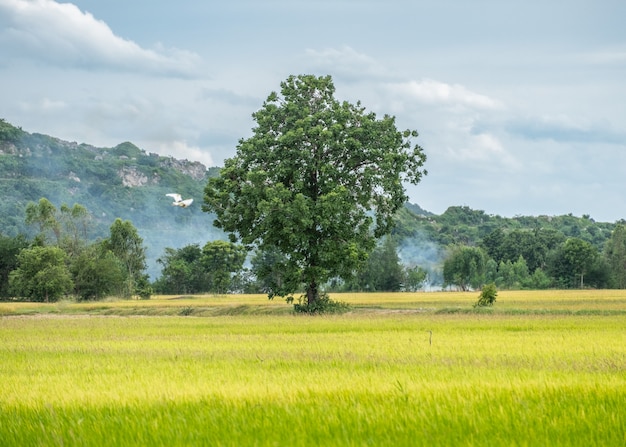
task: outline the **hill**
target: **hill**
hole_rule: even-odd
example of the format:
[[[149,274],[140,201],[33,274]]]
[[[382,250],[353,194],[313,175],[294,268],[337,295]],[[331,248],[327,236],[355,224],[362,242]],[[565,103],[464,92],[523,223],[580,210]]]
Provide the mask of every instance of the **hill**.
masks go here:
[[[36,202],[44,196],[56,206],[80,203],[92,213],[88,239],[107,238],[110,226],[117,217],[131,221],[143,239],[146,246],[150,276],[155,280],[160,271],[156,261],[166,247],[178,248],[193,243],[204,245],[207,241],[223,238],[223,233],[212,226],[212,216],[201,211],[203,189],[208,178],[218,172],[217,168],[207,169],[202,163],[148,153],[127,141],[111,148],[100,148],[85,144],[64,141],[50,136],[26,132],[2,120],[0,124],[0,189],[4,192],[0,198],[0,234],[7,236],[22,234],[33,235],[33,229],[25,225],[25,208],[29,201]],[[172,206],[172,200],[164,194],[175,192],[195,200],[191,207],[185,209]]]

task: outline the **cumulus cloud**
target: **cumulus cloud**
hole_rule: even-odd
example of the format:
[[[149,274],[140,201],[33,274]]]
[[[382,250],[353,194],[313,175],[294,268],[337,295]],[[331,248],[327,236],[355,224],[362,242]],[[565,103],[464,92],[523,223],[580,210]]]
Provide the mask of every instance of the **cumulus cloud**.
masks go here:
[[[326,72],[332,73],[334,77],[339,77],[348,79],[361,80],[368,78],[378,78],[390,76],[390,73],[378,62],[373,58],[365,54],[358,52],[349,46],[345,46],[341,48],[328,48],[321,50],[307,49],[305,53],[308,64],[314,68]]]
[[[5,55],[14,58],[28,59],[56,66],[89,69],[108,69],[168,76],[193,77],[196,73],[200,58],[195,54],[184,50],[170,49],[158,45],[153,49],[144,49],[133,41],[117,36],[105,22],[98,20],[90,13],[81,11],[78,7],[70,3],[58,3],[52,0],[0,0],[0,20],[5,23],[0,34],[0,47]]]
[[[520,163],[510,153],[506,151],[500,139],[494,135],[486,133],[472,135],[467,135],[463,142],[452,148],[448,148],[447,153],[447,158],[457,163],[468,164],[479,164],[484,166],[488,164],[498,169],[505,168],[509,170],[520,168]]]
[[[199,161],[207,167],[215,166],[214,160],[209,152],[197,146],[189,145],[187,141],[173,141],[169,142],[160,142],[156,144],[156,151],[161,154],[174,156],[178,159],[187,159],[193,161]]]
[[[449,84],[434,80],[428,79],[424,79],[420,81],[412,81],[387,85],[388,90],[395,94],[410,98],[426,104],[467,107],[475,109],[484,109],[489,110],[501,108],[501,104],[496,100],[484,95],[474,92],[459,84]]]

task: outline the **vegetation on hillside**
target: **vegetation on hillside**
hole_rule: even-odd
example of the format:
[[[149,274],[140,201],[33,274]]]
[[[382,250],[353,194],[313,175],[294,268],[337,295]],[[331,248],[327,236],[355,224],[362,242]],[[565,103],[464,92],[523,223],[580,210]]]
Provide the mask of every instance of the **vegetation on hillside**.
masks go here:
[[[33,238],[37,229],[27,224],[24,217],[29,202],[37,203],[43,197],[57,208],[79,204],[89,210],[88,240],[107,237],[109,227],[116,218],[132,221],[146,243],[148,271],[154,280],[158,275],[157,259],[166,247],[178,248],[188,244],[223,238],[224,234],[211,225],[212,219],[200,210],[200,202],[207,179],[217,174],[218,168],[207,168],[200,163],[160,156],[140,149],[128,142],[109,148],[98,148],[90,145],[64,141],[57,138],[35,133],[31,134],[0,119],[0,189],[7,192],[0,197],[0,235],[13,237],[21,234]],[[196,199],[197,205],[184,209],[171,206],[171,201],[165,194],[174,192]]]

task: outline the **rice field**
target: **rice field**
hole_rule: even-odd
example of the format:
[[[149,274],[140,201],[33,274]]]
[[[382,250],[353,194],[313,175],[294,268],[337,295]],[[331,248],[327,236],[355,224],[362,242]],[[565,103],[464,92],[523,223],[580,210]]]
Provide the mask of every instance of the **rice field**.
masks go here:
[[[479,293],[347,294],[332,296],[355,306],[348,314],[331,316],[292,315],[289,305],[260,296],[157,297],[146,301],[113,301],[94,303],[0,303],[0,429],[0,446],[80,445],[85,446],[210,445],[223,446],[421,446],[563,446],[626,446],[626,291],[572,291],[500,292],[492,310],[472,310]]]

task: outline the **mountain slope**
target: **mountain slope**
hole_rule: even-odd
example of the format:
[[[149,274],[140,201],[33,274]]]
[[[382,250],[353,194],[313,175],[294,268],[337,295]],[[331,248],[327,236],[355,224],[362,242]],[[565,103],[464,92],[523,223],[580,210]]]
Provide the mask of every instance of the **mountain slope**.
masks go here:
[[[224,234],[212,226],[212,216],[201,211],[203,190],[210,175],[217,173],[217,169],[207,169],[201,163],[161,156],[146,152],[127,142],[111,148],[99,148],[89,145],[66,141],[36,133],[30,134],[0,119],[0,189],[3,193],[0,199],[0,234],[14,236],[20,233],[32,235],[34,230],[24,223],[26,205],[45,197],[58,208],[63,204],[72,205],[78,202],[91,212],[91,223],[88,237],[93,240],[107,237],[110,226],[117,217],[131,221],[143,239],[148,251],[149,273],[154,280],[160,272],[156,259],[162,255],[165,247],[179,248],[190,243],[204,245],[207,241],[222,238]],[[185,198],[194,198],[194,203],[188,208],[175,207],[165,193],[179,193]]]

